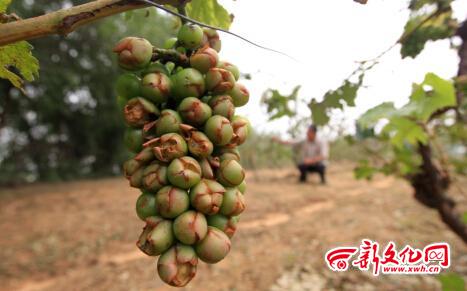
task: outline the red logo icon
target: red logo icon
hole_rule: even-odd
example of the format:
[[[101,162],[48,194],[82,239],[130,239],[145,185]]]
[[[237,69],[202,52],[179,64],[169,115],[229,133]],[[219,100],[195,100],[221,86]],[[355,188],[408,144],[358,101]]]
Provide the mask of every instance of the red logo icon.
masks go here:
[[[332,249],[326,253],[325,258],[326,261],[328,265],[328,267],[334,271],[345,271],[348,269],[349,265],[348,261],[358,250],[358,248],[354,247],[340,247]]]

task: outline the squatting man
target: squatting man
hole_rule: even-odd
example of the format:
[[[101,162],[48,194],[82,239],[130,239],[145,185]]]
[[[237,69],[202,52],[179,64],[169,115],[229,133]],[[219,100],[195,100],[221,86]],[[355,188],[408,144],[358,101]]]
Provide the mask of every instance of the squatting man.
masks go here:
[[[307,129],[306,139],[301,141],[283,141],[276,137],[272,139],[280,144],[292,146],[297,158],[297,167],[300,172],[299,182],[306,182],[308,172],[315,172],[319,174],[321,182],[321,184],[326,184],[326,174],[325,176],[327,160],[329,155],[329,147],[327,142],[317,137],[317,126],[312,125]]]

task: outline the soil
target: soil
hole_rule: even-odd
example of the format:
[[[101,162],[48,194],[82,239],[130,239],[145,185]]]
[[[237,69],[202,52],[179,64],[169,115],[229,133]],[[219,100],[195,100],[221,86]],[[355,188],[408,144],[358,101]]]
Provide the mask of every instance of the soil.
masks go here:
[[[385,246],[388,241],[394,241],[398,247],[408,244],[419,249],[430,243],[444,241],[450,244],[452,261],[450,270],[467,278],[467,246],[441,222],[436,212],[421,205],[413,199],[411,189],[404,181],[390,177],[378,176],[372,181],[356,181],[353,177],[351,164],[334,163],[329,170],[327,186],[321,186],[314,175],[307,184],[298,184],[294,169],[264,170],[248,173],[247,209],[241,218],[237,232],[233,238],[231,252],[223,261],[215,265],[199,264],[197,275],[185,290],[441,290],[441,285],[434,275],[382,275],[376,278],[369,272],[354,270],[336,273],[328,269],[323,258],[328,249],[339,246],[358,246],[363,238],[369,238]],[[119,178],[55,184],[39,184],[0,191],[0,290],[36,291],[43,290],[175,290],[160,281],[155,271],[156,259],[143,255],[134,244],[144,224],[134,214],[134,205],[139,193],[137,189],[129,188],[126,180]],[[467,209],[467,197],[461,195],[461,189],[467,189],[467,179],[458,178],[457,187],[452,187],[452,195],[463,209]]]

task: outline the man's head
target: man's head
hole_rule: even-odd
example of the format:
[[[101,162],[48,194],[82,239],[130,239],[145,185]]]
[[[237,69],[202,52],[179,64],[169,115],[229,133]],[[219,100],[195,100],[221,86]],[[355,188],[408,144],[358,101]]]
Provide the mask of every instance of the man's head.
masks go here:
[[[308,127],[307,134],[307,140],[311,142],[313,142],[314,141],[316,137],[317,127],[315,125],[311,125]]]

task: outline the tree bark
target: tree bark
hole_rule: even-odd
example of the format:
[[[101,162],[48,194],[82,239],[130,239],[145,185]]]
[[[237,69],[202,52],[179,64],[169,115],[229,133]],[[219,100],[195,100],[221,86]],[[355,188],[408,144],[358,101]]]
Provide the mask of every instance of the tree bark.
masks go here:
[[[463,223],[461,216],[456,210],[456,202],[447,196],[446,192],[449,186],[449,177],[438,169],[432,160],[432,153],[429,145],[419,144],[418,147],[418,151],[422,159],[422,164],[420,167],[420,172],[414,175],[409,179],[415,191],[415,198],[420,202],[428,207],[436,209],[440,215],[443,222],[465,242],[467,243],[467,225]]]
[[[450,181],[448,173],[441,172],[433,162],[431,148],[429,144],[425,145],[419,143],[418,148],[418,152],[422,158],[422,163],[418,173],[408,178],[415,190],[415,198],[424,205],[437,210],[441,217],[442,221],[464,241],[467,243],[467,224],[465,224],[456,209],[456,205],[455,201],[448,197],[446,192],[449,187]],[[463,77],[467,76],[467,19],[460,26],[456,34],[462,39],[462,44],[460,45],[458,53],[460,61],[459,62],[458,77]],[[430,120],[435,118],[451,109],[456,109],[458,122],[464,122],[465,118],[461,109],[465,98],[462,88],[457,88],[456,96],[457,100],[456,106],[444,108],[433,113]]]
[[[55,34],[66,35],[79,27],[108,16],[135,9],[147,7],[147,5],[134,0],[98,0],[66,9],[60,10],[43,15],[35,17],[2,24],[0,24],[0,46],[6,45],[12,43],[23,40],[27,40]],[[186,2],[185,0],[155,0],[154,2],[161,4],[169,4],[174,6],[178,6]]]

